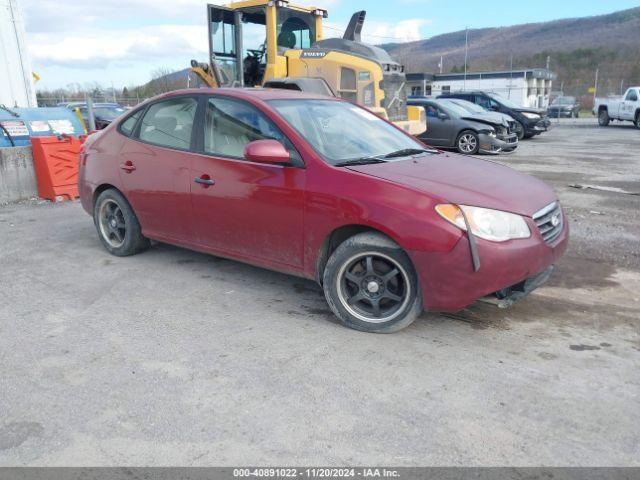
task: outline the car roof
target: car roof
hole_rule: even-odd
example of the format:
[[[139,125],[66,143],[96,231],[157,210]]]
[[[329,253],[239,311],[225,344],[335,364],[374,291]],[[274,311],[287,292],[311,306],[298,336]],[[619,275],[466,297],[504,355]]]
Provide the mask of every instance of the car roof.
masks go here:
[[[178,90],[162,95],[156,98],[166,97],[189,94],[222,94],[233,97],[246,99],[253,98],[264,100],[295,99],[337,99],[334,97],[330,97],[314,93],[297,91],[297,90],[263,88],[228,88],[204,88],[186,89]]]

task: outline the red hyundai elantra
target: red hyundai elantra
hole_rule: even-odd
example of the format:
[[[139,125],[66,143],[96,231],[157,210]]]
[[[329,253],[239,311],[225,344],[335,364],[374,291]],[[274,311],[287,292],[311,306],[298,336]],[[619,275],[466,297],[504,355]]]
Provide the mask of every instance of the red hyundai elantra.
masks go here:
[[[100,240],[108,251],[119,257],[139,253],[150,246],[149,238],[319,281],[333,312],[346,326],[370,332],[393,332],[410,324],[423,310],[456,311],[489,294],[505,307],[546,281],[568,242],[568,225],[553,189],[536,179],[493,162],[434,150],[365,109],[342,100],[284,90],[242,89],[180,90],[150,100],[87,140],[81,159],[79,182],[83,208],[94,217]]]

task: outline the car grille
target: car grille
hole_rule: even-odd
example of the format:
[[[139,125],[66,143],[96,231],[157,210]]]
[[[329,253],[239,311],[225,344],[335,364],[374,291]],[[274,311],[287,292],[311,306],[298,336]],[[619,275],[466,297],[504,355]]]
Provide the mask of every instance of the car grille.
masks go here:
[[[515,133],[517,132],[517,128],[516,123],[515,121],[509,121],[509,133]]]
[[[564,220],[562,211],[559,202],[553,202],[537,212],[533,215],[533,219],[546,243],[551,244],[556,240],[562,231]]]

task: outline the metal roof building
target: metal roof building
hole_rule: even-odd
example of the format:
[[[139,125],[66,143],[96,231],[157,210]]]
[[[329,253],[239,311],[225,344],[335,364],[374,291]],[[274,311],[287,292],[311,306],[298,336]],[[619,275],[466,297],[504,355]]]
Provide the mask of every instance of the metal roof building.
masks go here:
[[[37,107],[35,92],[30,61],[26,47],[25,38],[24,22],[18,0],[0,0],[0,103],[8,107]]]
[[[557,78],[556,74],[550,70],[534,68],[536,69],[525,69],[501,71],[474,72],[460,73],[444,73],[440,74],[418,73],[407,74],[407,83],[409,95],[431,95],[436,96],[443,93],[464,90],[476,90],[491,91],[511,100],[524,107],[533,107],[544,108],[548,106],[553,80]]]

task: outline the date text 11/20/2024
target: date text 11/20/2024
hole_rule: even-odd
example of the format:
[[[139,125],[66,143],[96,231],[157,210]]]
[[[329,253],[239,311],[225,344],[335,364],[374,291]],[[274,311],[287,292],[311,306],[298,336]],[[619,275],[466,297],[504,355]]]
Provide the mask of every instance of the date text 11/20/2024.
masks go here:
[[[399,473],[397,470],[385,468],[238,468],[233,470],[233,477],[251,477],[274,478],[378,478],[392,478],[399,477]]]

